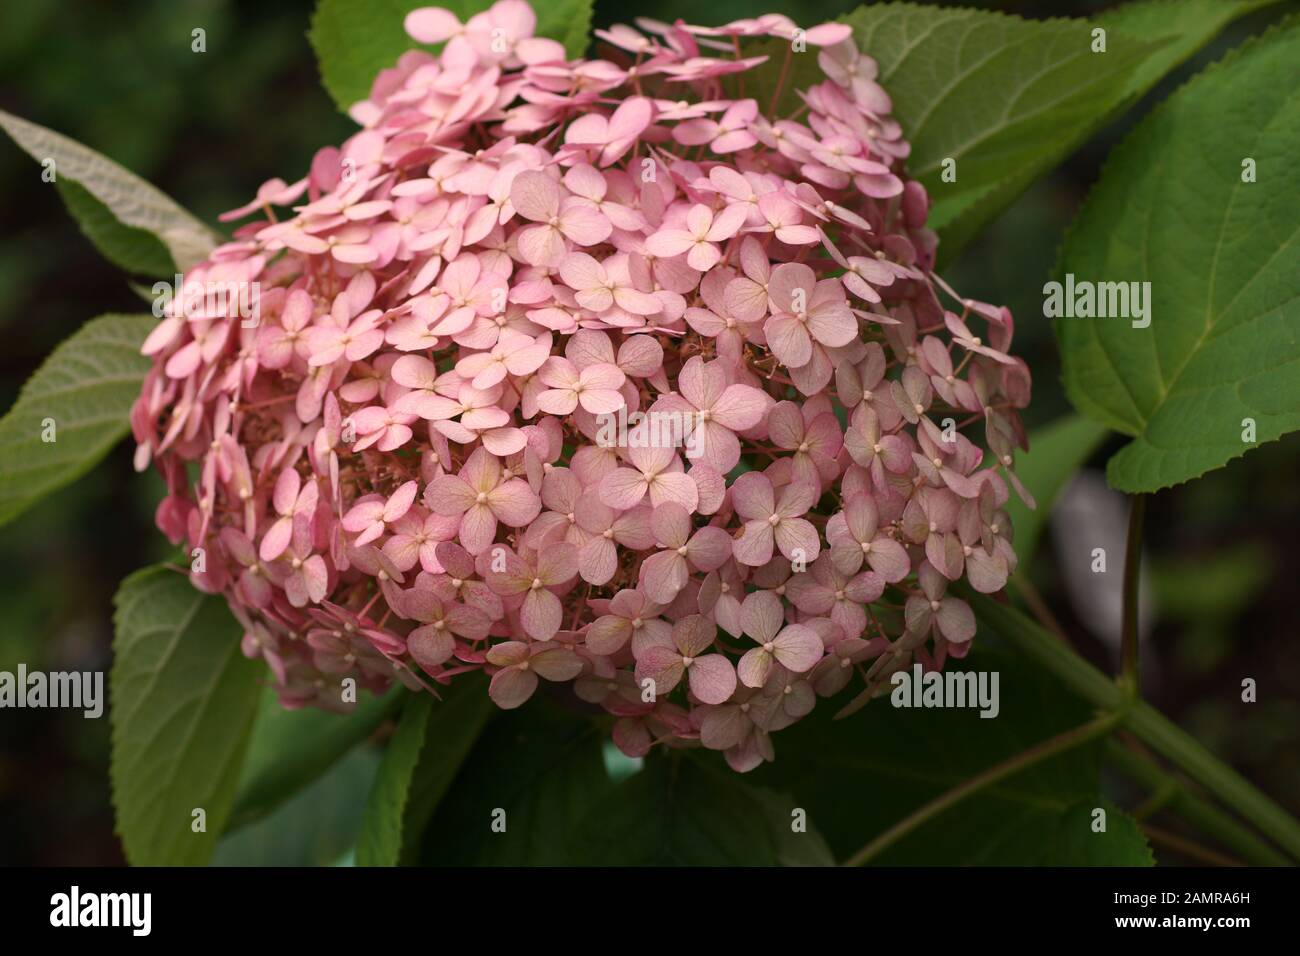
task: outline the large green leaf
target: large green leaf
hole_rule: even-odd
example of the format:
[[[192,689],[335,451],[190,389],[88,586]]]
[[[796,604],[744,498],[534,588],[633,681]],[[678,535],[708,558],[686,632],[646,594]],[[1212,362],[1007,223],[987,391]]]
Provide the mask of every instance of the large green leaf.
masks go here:
[[[157,236],[146,230],[125,225],[102,203],[76,182],[65,178],[56,181],[56,186],[66,206],[83,233],[110,262],[129,273],[153,278],[173,276],[177,269],[167,248]]]
[[[390,866],[415,859],[420,833],[460,769],[494,708],[483,681],[466,675],[444,690],[440,702],[427,693],[408,695],[397,730],[389,742],[366,805],[357,848],[357,864]]]
[[[217,845],[212,861],[213,866],[334,866],[349,855],[358,837],[368,793],[381,761],[380,749],[364,742],[351,749],[324,773],[265,817],[221,838]]]
[[[119,255],[135,262],[140,254],[133,237],[118,230],[108,230],[102,223],[103,210],[107,210],[122,226],[145,231],[157,237],[166,248],[175,264],[184,271],[205,258],[216,242],[215,234],[200,221],[155,187],[106,157],[61,134],[0,110],[0,125],[19,146],[39,162],[53,159],[56,181],[69,180],[81,186],[97,203],[98,207],[72,201],[68,204],[74,215],[80,212],[90,216],[90,225],[82,225],[96,244],[132,239],[129,246],[114,246],[113,261],[119,262]],[[151,254],[148,264],[156,266],[156,255]]]
[[[1276,4],[1280,0],[1145,0],[1115,8],[1089,22],[1087,29],[1102,25],[1108,32],[1108,49],[1131,49],[1134,43],[1147,43],[1147,52],[1126,71],[1127,83],[1109,91],[1119,94],[1108,104],[1103,96],[1091,101],[1099,109],[1073,130],[1058,130],[1055,141],[1043,144],[1042,154],[1028,164],[1009,169],[1006,176],[971,201],[948,210],[938,208],[932,224],[938,228],[943,241],[939,250],[940,265],[948,261],[1000,214],[1034,181],[1047,172],[1112,118],[1132,105],[1159,81],[1214,38],[1230,22],[1256,9]],[[941,182],[931,188],[940,191],[951,187]]]
[[[1089,711],[1053,680],[1014,657],[988,648],[992,630],[983,626],[977,640],[983,644],[964,661],[950,662],[945,670],[998,672],[999,713],[995,718],[981,718],[977,709],[895,708],[889,696],[878,698],[848,718],[834,722],[837,701],[822,701],[811,715],[775,736],[776,761],[755,772],[756,780],[788,792],[807,809],[809,821],[821,831],[838,858],[845,859],[882,832],[952,787],[1044,740],[1087,722]],[[1121,866],[1142,850],[1127,827],[1108,822],[1106,833],[1092,833],[1088,819],[1078,819],[1075,806],[1105,807],[1098,792],[1099,745],[1094,742],[1045,760],[970,797],[891,846],[874,861],[883,864],[970,865],[1092,864],[1106,860]],[[1088,831],[1077,841],[1077,825]]]
[[[778,864],[833,865],[834,860],[821,837],[811,825],[796,832],[793,826],[799,809],[792,799],[750,786],[722,763],[672,754],[650,758],[645,768],[613,789],[584,819],[581,830],[586,862],[601,865],[674,866],[765,866]]]
[[[1080,411],[1135,439],[1110,460],[1107,476],[1114,487],[1131,492],[1151,491],[1192,479],[1300,426],[1300,189],[1300,93],[1295,82],[1295,65],[1300,55],[1300,22],[1292,19],[1203,72],[1163,103],[1114,152],[1066,240],[1058,273],[1091,282],[1150,282],[1149,327],[1137,328],[1126,318],[1060,318],[1056,322],[1068,395]],[[1257,182],[1243,182],[1243,160],[1255,162]],[[1242,440],[1247,418],[1254,421],[1256,442]]]
[[[587,717],[570,712],[551,700],[534,700],[524,707],[495,716],[478,741],[452,787],[430,819],[423,836],[421,861],[433,865],[561,865],[583,863],[584,853],[579,837],[581,823],[590,809],[613,787],[602,758],[601,747],[605,734]]]
[[[45,495],[89,471],[129,430],[128,416],[150,362],[138,349],[157,320],[147,315],[108,315],[92,320],[57,348],[25,385],[16,402],[0,422],[0,525],[8,521]],[[53,433],[46,428],[52,419]]]
[[[222,599],[196,591],[184,575],[164,567],[152,567],[126,578],[116,596],[114,659],[110,680],[112,736],[111,783],[118,830],[129,862],[134,865],[200,865],[207,862],[229,814],[257,707],[259,664],[244,657],[240,650],[240,629]],[[205,831],[194,832],[200,818]]]
[[[1015,185],[1013,196],[1081,143],[1123,97],[1138,66],[1158,50],[1164,41],[1109,36],[1106,53],[1092,53],[1092,24],[1081,20],[1030,21],[993,12],[898,3],[869,5],[847,15],[860,47],[880,63],[880,81],[893,99],[894,113],[913,147],[908,170],[927,187],[933,202],[929,225],[941,231],[995,187]],[[944,160],[955,159],[955,182],[942,181]]]
[[[1277,4],[1281,0],[1137,0],[1109,10],[1094,18],[1095,24],[1139,38],[1168,38],[1169,42],[1155,51],[1137,67],[1132,76],[1127,96],[1131,98],[1139,97],[1173,69],[1185,61],[1230,23],[1248,13]]]
[[[368,96],[375,77],[381,69],[392,67],[404,51],[422,47],[405,32],[402,21],[414,9],[434,5],[450,10],[464,22],[471,16],[491,6],[491,0],[440,0],[436,4],[423,0],[319,0],[312,21],[309,37],[316,54],[323,85],[340,108],[345,110]],[[533,5],[538,17],[536,35],[561,41],[570,57],[580,56],[587,47],[593,0],[547,0]]]
[[[263,691],[255,728],[244,765],[244,772],[227,829],[233,830],[265,817],[325,773],[360,742],[370,735],[393,710],[400,699],[396,690],[382,697],[366,696],[350,714],[337,714],[317,708],[285,710],[273,689]]]
[[[1278,0],[1155,0],[1118,8],[1096,22],[1069,19],[1027,20],[994,12],[903,3],[868,4],[841,18],[854,27],[856,41],[880,66],[879,79],[893,100],[895,114],[913,148],[907,167],[929,190],[933,204],[929,224],[941,234],[940,262],[947,261],[1039,178],[1176,66],[1210,40],[1232,19]],[[772,40],[763,50],[773,62],[745,79],[747,91],[767,107],[789,44]],[[822,79],[814,55],[794,55],[780,108],[786,114],[801,105],[793,91]],[[1092,30],[1099,25],[1107,28],[1106,53],[1092,53]],[[944,160],[955,159],[955,182],[944,182]]]

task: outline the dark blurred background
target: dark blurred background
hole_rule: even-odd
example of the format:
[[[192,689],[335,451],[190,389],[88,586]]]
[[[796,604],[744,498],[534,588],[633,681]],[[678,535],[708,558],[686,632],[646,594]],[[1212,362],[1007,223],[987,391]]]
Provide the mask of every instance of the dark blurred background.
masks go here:
[[[50,0],[8,0],[0,6],[0,107],[67,134],[143,175],[205,220],[246,201],[271,176],[300,177],[316,147],[341,141],[353,127],[322,92],[306,34],[312,0]],[[1300,504],[1300,439],[1296,435],[1258,450],[1201,480],[1161,493],[1148,504],[1147,556],[1151,626],[1147,693],[1154,703],[1294,813],[1300,813],[1300,662],[1295,610]],[[170,552],[151,522],[161,483],[134,473],[125,444],[93,472],[0,530],[0,670],[108,668],[112,596],[123,575]],[[0,136],[0,409],[8,409],[22,384],[56,344],[96,314],[142,309],[121,273],[95,253],[29,157]],[[113,830],[108,787],[109,721],[58,710],[5,710],[0,721],[0,864],[115,864],[123,861]],[[1130,120],[1116,122],[1021,198],[946,274],[962,294],[1009,305],[1019,319],[1016,349],[1034,370],[1035,396],[1027,421],[1032,429],[1067,413],[1054,338],[1041,313],[1041,295],[1065,227]],[[597,27],[638,15],[713,24],[774,9],[811,25],[855,7],[846,0],[597,1]],[[1074,608],[1089,600],[1070,588],[1046,540],[1031,577],[1079,648],[1097,664],[1112,667],[1104,632]],[[1279,13],[1267,10],[1239,22],[1155,90],[1131,117]],[[962,6],[981,6],[1032,17],[1091,14],[1114,4],[1083,0],[963,1]],[[1245,676],[1259,681],[1259,702],[1242,704],[1239,686]],[[191,29],[207,30],[207,53],[190,52]],[[1099,468],[1117,440],[1091,462]]]

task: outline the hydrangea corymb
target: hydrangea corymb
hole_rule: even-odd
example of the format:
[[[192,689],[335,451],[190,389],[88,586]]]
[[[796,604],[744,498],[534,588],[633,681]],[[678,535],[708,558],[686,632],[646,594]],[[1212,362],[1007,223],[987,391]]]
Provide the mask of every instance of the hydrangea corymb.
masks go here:
[[[965,653],[976,628],[969,608],[946,587],[961,577],[983,593],[1001,590],[1016,561],[1004,504],[1023,433],[1017,414],[1031,393],[1026,364],[1008,354],[1014,326],[1009,310],[959,298],[935,273],[926,191],[904,173],[908,148],[872,61],[836,23],[802,32],[778,14],[707,29],[680,24],[600,30],[611,59],[567,60],[560,43],[532,36],[536,17],[524,0],[503,0],[465,23],[434,7],[410,13],[406,31],[441,52],[407,52],[350,112],[362,129],[340,146],[321,149],[299,182],[272,181],[230,219],[254,216],[185,281],[258,284],[260,323],[174,304],[143,348],[155,360],[132,414],[139,467],[157,466],[169,487],[156,517],[171,539],[207,553],[194,584],[225,596],[245,629],[244,652],[267,661],[284,706],[339,706],[342,677],[379,691],[395,680],[419,690],[482,668],[501,707],[521,706],[543,681],[572,682],[578,696],[614,716],[615,742],[633,756],[657,745],[714,747],[741,771],[773,757],[771,736],[859,677],[868,696],[913,660],[933,668]],[[743,75],[764,62],[744,47],[771,37],[806,43],[824,75],[788,118],[743,94]]]

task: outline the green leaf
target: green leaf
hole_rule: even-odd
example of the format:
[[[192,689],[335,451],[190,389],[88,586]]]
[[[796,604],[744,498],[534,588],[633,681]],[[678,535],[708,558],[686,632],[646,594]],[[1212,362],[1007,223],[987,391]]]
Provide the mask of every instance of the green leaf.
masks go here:
[[[1109,461],[1108,479],[1116,489],[1145,493],[1192,479],[1300,426],[1300,190],[1300,102],[1293,76],[1300,52],[1300,23],[1294,19],[1240,48],[1189,82],[1144,120],[1113,154],[1067,237],[1058,274],[1090,282],[1150,282],[1149,327],[1136,329],[1126,318],[1058,318],[1055,324],[1062,351],[1067,394],[1079,411],[1135,439]],[[1257,182],[1243,182],[1243,161],[1250,157],[1257,165]],[[1256,423],[1255,443],[1242,440],[1247,418]]]
[[[163,567],[150,567],[126,578],[116,596],[114,659],[110,680],[112,737],[111,780],[118,831],[131,865],[202,865],[208,861],[231,809],[242,762],[257,709],[259,664],[242,656],[239,627],[222,599],[196,591],[184,575]],[[204,832],[195,832],[195,810],[204,810]]]
[[[1011,495],[1004,507],[1011,519],[1016,551],[1020,561],[1016,573],[1024,572],[1032,562],[1043,526],[1051,512],[1054,501],[1070,479],[1095,450],[1107,433],[1105,427],[1079,415],[1068,415],[1032,432],[1030,439],[1030,451],[1016,454],[1015,473],[1036,500],[1036,509],[1030,510],[1017,495]]]
[[[1080,144],[1124,96],[1136,68],[1165,42],[1140,41],[1124,36],[1109,37],[1106,53],[1092,53],[1092,24],[1078,19],[1031,21],[992,12],[901,3],[864,6],[846,17],[861,48],[880,63],[880,81],[893,99],[894,113],[913,147],[907,167],[929,190],[933,203],[929,225],[941,231],[996,187],[1015,188],[1012,197]],[[955,182],[942,182],[944,159],[955,159]]]
[[[357,856],[359,865],[396,865],[400,856],[403,832],[402,823],[411,782],[426,741],[426,730],[435,701],[429,694],[408,696],[397,729],[388,745],[368,798],[358,841]]]
[[[940,264],[948,260],[1031,185],[1171,70],[1214,37],[1232,19],[1277,0],[1188,0],[1180,5],[1161,1],[1124,6],[1096,22],[1069,19],[1027,20],[994,12],[901,3],[864,5],[841,19],[854,27],[856,41],[880,66],[879,80],[893,99],[895,116],[913,147],[907,167],[928,189],[933,203],[928,225],[940,232]],[[767,108],[789,44],[773,40],[758,49],[772,58],[766,68],[746,76],[747,90]],[[823,79],[814,55],[794,55],[780,108],[786,115],[801,104],[793,91]],[[1092,53],[1092,30],[1099,24],[1108,28],[1106,53]],[[944,159],[956,159],[955,182],[943,182]]]
[[[1125,4],[1094,17],[1094,23],[1110,30],[1116,30],[1135,38],[1168,38],[1170,42],[1160,48],[1138,66],[1132,75],[1127,95],[1129,102],[1145,93],[1167,74],[1185,61],[1230,23],[1248,13],[1277,4],[1280,0],[1143,0]]]
[[[804,832],[792,831],[794,804],[789,798],[749,786],[740,775],[719,763],[672,754],[648,759],[645,768],[608,793],[582,821],[582,841],[588,858],[582,862],[598,865],[689,866],[834,865],[823,839],[811,828]]]
[[[74,181],[66,179],[56,181],[56,186],[66,206],[83,233],[110,262],[129,273],[153,277],[172,277],[177,270],[165,245],[152,233],[146,230],[123,225],[107,207]],[[151,292],[147,301],[152,301],[153,297]]]
[[[438,866],[497,865],[567,865],[583,862],[579,828],[588,811],[613,787],[601,755],[603,732],[586,717],[570,712],[545,699],[535,699],[524,707],[496,715],[480,738],[461,771],[424,830],[421,862]]]
[[[1100,99],[1094,104],[1103,108],[1075,130],[1062,131],[1058,140],[1034,163],[1009,169],[1007,174],[980,195],[936,213],[948,220],[931,219],[943,239],[939,251],[940,266],[952,259],[972,239],[1017,199],[1027,186],[1050,170],[1114,117],[1127,109],[1164,77],[1217,36],[1228,23],[1256,9],[1275,4],[1279,0],[1148,0],[1144,2],[1130,3],[1106,12],[1089,23],[1088,30],[1099,25],[1108,30],[1108,50],[1130,50],[1135,43],[1147,44],[1147,52],[1126,71],[1127,82],[1111,91],[1119,93],[1108,106]],[[952,188],[940,182],[933,190]]]
[[[265,817],[233,833],[228,831],[218,842],[212,861],[212,866],[327,866],[336,864],[353,850],[359,831],[368,793],[381,761],[380,750],[364,742],[350,750],[324,773]]]
[[[1106,799],[1094,803],[1087,801],[1077,804],[1066,811],[1060,822],[1057,844],[1060,853],[1075,866],[1114,866],[1147,867],[1155,865],[1155,859],[1144,835],[1133,818]],[[1098,832],[1102,819],[1106,828]],[[1098,809],[1104,811],[1104,818],[1098,814]],[[1043,860],[1049,866],[1052,860]]]
[[[159,190],[106,157],[63,135],[0,110],[0,125],[19,146],[39,162],[53,161],[57,181],[69,180],[81,186],[123,226],[145,231],[156,236],[167,249],[176,265],[183,271],[205,258],[215,244],[216,236],[204,224]],[[102,226],[100,209],[91,209],[92,225],[83,227],[101,249],[100,243],[125,238],[121,231],[109,231]],[[127,248],[117,250],[110,258],[116,263],[118,255],[134,260],[141,254],[133,241]],[[73,200],[68,207],[75,215],[79,208]]]
[[[10,520],[45,495],[73,481],[94,466],[129,430],[128,415],[151,361],[138,350],[157,320],[148,315],[106,315],[91,321],[57,347],[25,385],[16,402],[0,422],[0,525]],[[53,441],[45,441],[47,420],[54,420]]]
[[[934,798],[975,775],[1055,735],[1086,723],[1090,712],[1049,677],[1028,667],[1022,659],[989,649],[991,628],[981,627],[978,646],[965,661],[949,661],[943,673],[975,670],[998,673],[998,716],[982,719],[977,708],[894,708],[890,696],[878,698],[848,718],[834,722],[837,701],[822,701],[815,712],[776,736],[777,759],[754,773],[757,782],[785,790],[807,810],[809,822],[820,830],[838,859],[846,859],[872,839]],[[968,865],[1074,864],[1082,846],[1065,839],[1071,832],[1064,826],[1077,803],[1100,806],[1098,791],[1099,742],[1093,742],[1046,760],[969,797],[884,851],[875,861],[881,864]]]
[[[380,70],[392,67],[403,52],[412,49],[432,49],[415,42],[403,29],[404,18],[412,10],[432,5],[426,0],[318,0],[308,37],[316,54],[323,85],[340,109],[345,110],[368,96],[374,80]],[[538,18],[536,34],[563,42],[569,57],[579,57],[587,48],[593,5],[592,0],[549,0],[534,6]],[[463,21],[491,6],[490,0],[441,0],[436,5],[452,11]]]
[[[544,3],[533,4],[539,20],[535,35],[554,39],[563,44],[569,58],[577,58],[583,56],[590,45],[594,0],[548,0]]]
[[[349,714],[337,714],[317,708],[287,710],[282,707],[274,690],[268,688],[262,694],[258,715],[234,809],[231,814],[227,829],[232,831],[265,817],[325,773],[360,742],[369,736],[402,700],[395,690],[381,697],[368,696]]]
[[[463,676],[444,691],[441,702],[426,693],[407,695],[400,723],[385,751],[384,758],[368,798],[357,848],[357,864],[364,866],[391,866],[414,860],[421,831],[456,776],[494,708],[482,680]]]
[[[783,866],[835,866],[836,861],[824,839],[806,818],[806,808],[797,805],[798,801],[789,795],[758,787],[748,787],[748,793],[764,808],[766,823],[776,846],[776,864]]]

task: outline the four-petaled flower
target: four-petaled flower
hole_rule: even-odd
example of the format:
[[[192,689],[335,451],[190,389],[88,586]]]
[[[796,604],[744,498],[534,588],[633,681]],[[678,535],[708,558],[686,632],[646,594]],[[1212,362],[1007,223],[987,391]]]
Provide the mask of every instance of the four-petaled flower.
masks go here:
[[[771,591],[762,590],[748,594],[742,606],[743,632],[758,644],[742,656],[737,668],[741,682],[748,687],[757,688],[765,685],[774,663],[778,663],[793,672],[802,673],[811,669],[822,656],[824,648],[821,638],[809,627],[799,624],[786,624],[781,600]]]
[[[456,476],[444,475],[431,481],[425,493],[425,504],[440,515],[461,517],[459,537],[461,543],[472,555],[484,551],[495,539],[498,522],[517,528],[527,526],[541,511],[541,501],[525,480],[517,478],[503,479],[500,460],[482,447],[472,454]]]
[[[736,688],[736,670],[725,656],[719,653],[706,653],[713,645],[716,638],[716,625],[696,613],[677,621],[666,639],[661,639],[642,648],[637,657],[635,674],[638,683],[645,687],[648,679],[654,696],[667,695],[686,676],[691,693],[705,704],[719,704],[727,700]]]
[[[820,552],[820,540],[816,528],[801,516],[807,513],[818,497],[818,486],[797,482],[782,487],[779,500],[769,478],[761,472],[748,472],[738,477],[731,488],[732,500],[737,513],[745,520],[741,536],[732,543],[736,561],[754,567],[765,565],[771,560],[774,546],[790,561],[812,562]]]

